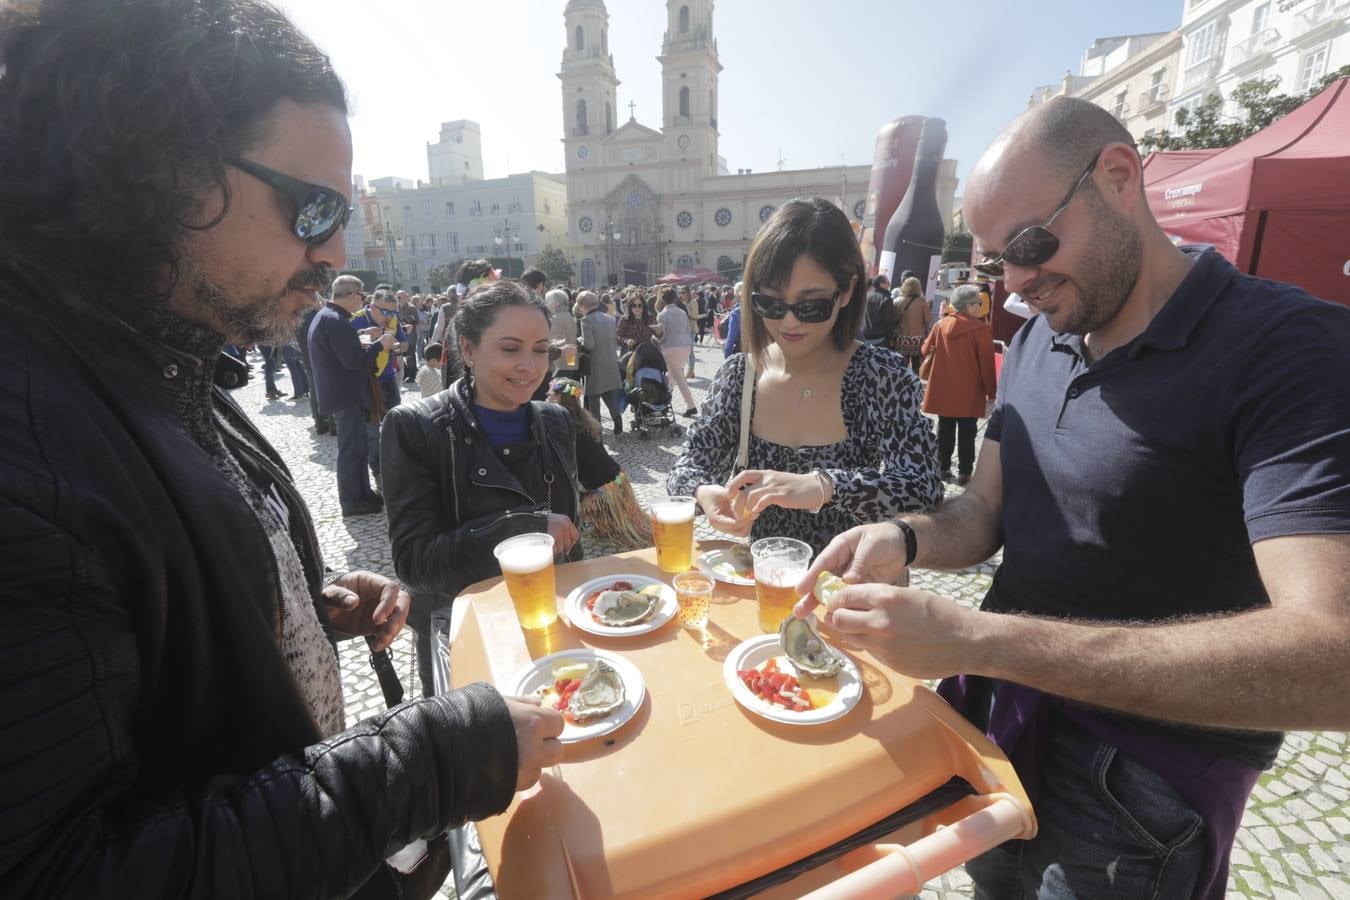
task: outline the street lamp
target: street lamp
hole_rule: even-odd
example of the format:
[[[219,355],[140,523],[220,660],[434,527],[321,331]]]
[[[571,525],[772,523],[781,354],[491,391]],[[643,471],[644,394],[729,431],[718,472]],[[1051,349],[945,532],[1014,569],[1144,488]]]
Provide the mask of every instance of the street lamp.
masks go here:
[[[616,278],[623,273],[617,273],[616,258],[617,254],[615,245],[621,240],[622,234],[617,224],[611,219],[606,223],[604,235],[608,252],[608,266],[610,274]],[[613,283],[618,284],[617,280]]]
[[[395,286],[399,286],[393,248],[403,240],[403,227],[391,224],[387,219],[383,225],[386,255],[389,260],[390,276]]]
[[[513,223],[508,219],[504,219],[494,227],[494,236],[493,240],[494,246],[504,247],[507,262],[506,271],[508,277],[510,277],[511,243],[513,236],[518,238],[519,232],[519,226]]]

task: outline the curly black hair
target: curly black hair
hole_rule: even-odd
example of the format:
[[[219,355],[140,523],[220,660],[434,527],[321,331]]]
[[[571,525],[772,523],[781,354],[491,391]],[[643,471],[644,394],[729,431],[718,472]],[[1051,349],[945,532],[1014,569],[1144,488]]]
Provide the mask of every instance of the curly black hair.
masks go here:
[[[221,190],[229,207],[225,161],[241,155],[263,137],[271,110],[283,99],[302,105],[328,104],[346,113],[346,91],[327,57],[276,8],[260,0],[29,0],[0,7],[0,259],[6,264],[35,269],[64,286],[113,294],[166,298],[178,280],[180,238],[201,215],[203,199],[213,186]]]

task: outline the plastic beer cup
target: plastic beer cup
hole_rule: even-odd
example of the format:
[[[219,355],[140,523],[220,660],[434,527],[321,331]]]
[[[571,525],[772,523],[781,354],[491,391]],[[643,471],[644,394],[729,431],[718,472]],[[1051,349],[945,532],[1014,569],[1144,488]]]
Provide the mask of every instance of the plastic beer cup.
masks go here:
[[[699,571],[689,571],[676,575],[672,580],[672,585],[676,593],[678,608],[678,617],[680,625],[688,628],[701,629],[706,627],[714,584],[711,578]]]
[[[522,627],[531,630],[543,629],[553,624],[557,619],[553,537],[547,533],[529,533],[510,538],[498,544],[493,551],[504,576],[505,583]]]
[[[759,625],[764,633],[777,633],[784,619],[791,615],[793,607],[800,598],[795,586],[809,567],[814,552],[808,544],[791,538],[771,537],[758,540],[751,545]]]
[[[668,573],[679,573],[693,568],[693,525],[696,507],[693,497],[672,497],[666,500],[659,500],[650,504],[650,510],[659,570]]]

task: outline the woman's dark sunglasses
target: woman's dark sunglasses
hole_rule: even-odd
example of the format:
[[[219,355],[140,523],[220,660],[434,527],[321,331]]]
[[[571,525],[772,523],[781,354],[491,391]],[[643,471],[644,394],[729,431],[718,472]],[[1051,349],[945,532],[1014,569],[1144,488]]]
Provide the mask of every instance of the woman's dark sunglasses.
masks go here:
[[[251,161],[239,158],[229,160],[230,164],[262,181],[292,202],[297,212],[291,227],[295,236],[307,244],[315,246],[325,243],[338,229],[346,226],[353,210],[341,193],[333,189],[301,181]]]
[[[1071,187],[1061,203],[1045,224],[1027,227],[1016,234],[1006,245],[1002,253],[988,258],[984,265],[998,265],[1009,264],[1020,267],[1029,268],[1040,266],[1049,261],[1059,250],[1059,239],[1049,228],[1069,205],[1077,192],[1093,172],[1101,155],[1100,150]]]
[[[753,311],[763,318],[775,320],[783,319],[790,311],[799,322],[806,324],[813,324],[823,322],[829,319],[842,289],[827,298],[812,298],[789,303],[782,299],[768,296],[758,292],[751,292],[750,297]]]

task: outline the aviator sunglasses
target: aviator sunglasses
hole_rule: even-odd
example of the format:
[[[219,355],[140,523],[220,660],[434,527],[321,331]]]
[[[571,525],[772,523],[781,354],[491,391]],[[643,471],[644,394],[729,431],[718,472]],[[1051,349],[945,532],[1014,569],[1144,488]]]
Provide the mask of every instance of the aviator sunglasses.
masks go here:
[[[1099,151],[1071,187],[1061,203],[1044,225],[1035,225],[1022,229],[1006,244],[1002,253],[988,257],[983,266],[1000,266],[1005,263],[1024,268],[1034,268],[1048,262],[1059,250],[1059,239],[1049,228],[1069,205],[1077,192],[1093,172],[1103,151]]]
[[[790,311],[798,321],[804,324],[813,324],[827,321],[832,314],[835,303],[842,292],[841,288],[828,298],[812,298],[789,303],[782,299],[755,292],[750,294],[752,308],[755,314],[767,319],[776,320],[783,319]]]
[[[342,194],[333,189],[301,181],[257,163],[240,158],[233,158],[229,163],[244,172],[260,180],[291,201],[297,212],[291,227],[296,237],[313,247],[323,244],[340,228],[345,227],[353,211]]]

